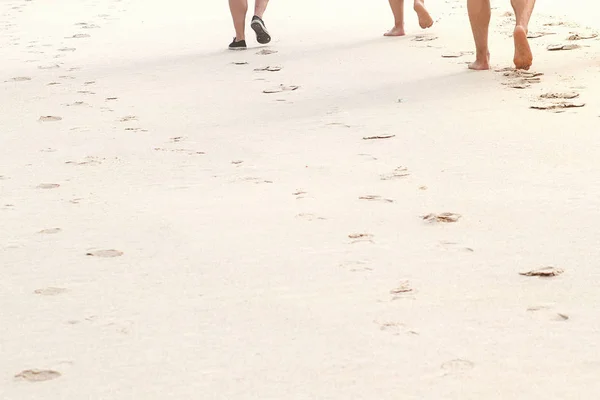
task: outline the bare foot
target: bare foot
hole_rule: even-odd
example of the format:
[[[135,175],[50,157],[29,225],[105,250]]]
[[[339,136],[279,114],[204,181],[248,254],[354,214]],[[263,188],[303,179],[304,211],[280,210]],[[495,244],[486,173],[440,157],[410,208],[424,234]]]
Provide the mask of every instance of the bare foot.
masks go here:
[[[528,70],[531,66],[533,61],[533,57],[527,38],[527,31],[521,26],[517,26],[514,31],[513,36],[515,48],[514,60],[515,68],[520,69]]]
[[[384,34],[384,36],[392,37],[397,36],[405,36],[405,32],[403,27],[400,27],[396,26]]]
[[[426,29],[431,27],[434,23],[434,22],[432,18],[425,7],[423,2],[421,1],[417,1],[414,6],[414,9],[418,16],[419,22],[419,24],[422,29]]]
[[[473,62],[468,65],[468,68],[472,70],[489,70],[490,68],[490,54],[488,53],[486,57],[481,57],[477,56],[476,61]]]

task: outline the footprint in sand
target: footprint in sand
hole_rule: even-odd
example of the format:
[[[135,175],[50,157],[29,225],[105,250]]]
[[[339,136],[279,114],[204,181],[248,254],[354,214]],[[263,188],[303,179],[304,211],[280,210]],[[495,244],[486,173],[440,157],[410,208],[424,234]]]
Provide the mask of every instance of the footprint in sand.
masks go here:
[[[394,200],[386,198],[384,198],[378,195],[365,195],[363,196],[359,196],[359,200],[373,201],[377,202],[392,203],[394,202]]]
[[[454,223],[458,221],[458,220],[463,217],[459,214],[446,212],[445,213],[437,214],[432,213],[420,217],[423,221],[430,223]]]
[[[201,151],[197,151],[189,149],[168,149],[156,147],[153,149],[156,151],[166,152],[185,153],[188,155],[202,155],[206,154],[205,152]],[[260,179],[258,178],[253,178],[256,179]],[[266,182],[268,181],[263,181]]]
[[[72,103],[66,104],[64,104],[65,106],[70,107],[80,107],[82,106],[87,107],[91,107],[88,103],[81,101],[77,101]]]
[[[569,102],[562,101],[560,102],[556,102],[545,104],[538,104],[530,106],[531,109],[540,110],[544,110],[551,111],[555,113],[560,113],[564,112],[568,109],[575,108],[581,108],[585,106],[585,103],[581,103]]]
[[[127,116],[120,118],[119,122],[125,122],[134,121],[138,121],[138,118],[135,116],[130,115],[128,116]]]
[[[34,291],[34,294],[36,294],[44,296],[56,296],[68,292],[68,289],[63,288],[51,287],[46,287],[48,288],[38,289]]]
[[[550,92],[542,94],[538,97],[541,99],[573,99],[577,98],[581,95],[580,94],[575,92]]]
[[[471,370],[475,367],[474,363],[468,360],[462,359],[453,359],[442,364],[441,368],[445,375],[460,375],[466,373]]]
[[[59,48],[58,51],[65,52],[72,52],[76,51],[76,48],[70,48],[64,47],[66,48]]]
[[[348,237],[352,240],[351,244],[364,242],[373,243],[374,243],[374,235],[369,233],[353,233],[348,235]]]
[[[395,169],[395,170],[390,173],[382,174],[380,177],[381,180],[390,180],[406,178],[406,177],[410,176],[410,173],[409,173],[407,168],[402,166]]]
[[[50,229],[45,229],[38,232],[41,234],[56,234],[62,231],[61,228],[48,228]]]
[[[548,52],[549,51],[565,51],[579,49],[581,46],[577,44],[552,44],[547,47]]]
[[[62,119],[62,117],[56,116],[42,116],[40,117],[39,117],[38,121],[43,122],[54,122],[61,121]]]
[[[76,92],[80,94],[94,95],[96,94],[95,92],[86,90],[81,90],[79,91]]]
[[[444,250],[448,250],[464,252],[473,253],[475,249],[468,247],[464,247],[458,243],[449,241],[440,241],[438,245],[438,248],[440,248]]]
[[[116,97],[108,97],[104,100],[107,101],[114,101],[119,99]]]
[[[506,82],[504,82],[501,84],[517,89],[522,89],[529,88],[533,84],[540,83],[543,73],[530,71],[517,70],[511,67],[496,70],[496,72],[502,72],[504,77],[510,79]]]
[[[296,198],[297,200],[304,199],[307,192],[306,192],[302,190],[298,190],[291,194],[297,197]]]
[[[369,263],[368,262],[360,261],[351,261],[349,262],[343,263],[339,265],[341,267],[347,269],[351,272],[358,272],[373,271],[373,268],[369,267]]]
[[[278,52],[274,50],[264,49],[259,51],[255,54],[260,55],[268,55],[277,53]]]
[[[263,90],[263,93],[268,94],[279,93],[287,91],[294,91],[300,88],[296,85],[285,85],[281,84],[279,87],[268,89]]]
[[[95,24],[83,23],[78,23],[74,25],[80,26],[83,29],[96,29],[101,27]]]
[[[101,250],[91,251],[85,254],[88,256],[98,257],[103,258],[110,258],[119,257],[125,254],[121,251],[112,249],[107,249],[109,250]]]
[[[361,138],[364,140],[380,140],[389,139],[394,137],[397,135],[389,134],[385,134],[383,135],[368,136]]]
[[[52,380],[61,377],[61,373],[53,370],[47,370],[32,369],[28,370],[25,370],[15,375],[15,378],[23,380],[30,382],[40,382]]]
[[[543,24],[543,26],[552,26],[557,27],[559,26],[564,27],[575,28],[579,27],[577,24],[569,22],[561,21],[554,21],[552,22],[551,22]]]
[[[283,68],[279,66],[267,66],[265,67],[260,68],[256,68],[253,70],[258,72],[260,71],[273,72],[277,72],[281,70]]]
[[[33,79],[29,77],[21,76],[23,77],[14,77],[9,80],[15,82],[21,82],[30,81]]]
[[[88,127],[74,127],[69,129],[71,130],[69,131],[80,132],[89,132],[90,130],[90,128]]]
[[[411,39],[411,41],[420,42],[425,42],[432,41],[438,39],[438,37],[433,35],[418,35]]]
[[[536,269],[521,272],[518,274],[525,276],[532,277],[549,278],[558,276],[564,273],[563,269],[551,266],[547,266],[549,267],[544,267]]]
[[[37,188],[42,189],[54,189],[60,187],[60,185],[59,184],[49,183],[43,183],[39,185],[38,184]]]
[[[537,305],[537,306],[528,307],[527,311],[530,316],[535,319],[559,322],[564,322],[570,319],[568,315],[560,312],[556,312],[552,306],[546,305]]]
[[[598,37],[598,34],[594,33],[584,34],[580,34],[576,33],[571,35],[567,38],[567,40],[572,41],[584,40],[593,39]]]
[[[390,294],[393,296],[392,300],[395,300],[404,296],[404,295],[414,293],[414,290],[411,285],[409,281],[403,281],[395,288],[390,290]]]
[[[333,122],[331,123],[327,123],[326,126],[340,127],[345,128],[350,128],[353,126],[344,123],[338,122]]]
[[[88,34],[75,34],[69,37],[66,37],[66,39],[75,39],[88,38],[92,36]]]
[[[550,32],[530,32],[527,34],[527,38],[530,39],[535,39],[550,35],[554,35],[556,33]]]
[[[322,220],[326,220],[326,218],[318,216],[314,214],[308,213],[299,213],[301,214],[297,214],[296,217],[297,218],[309,221]]]
[[[475,53],[472,51],[461,51],[457,52],[452,52],[444,53],[442,54],[442,58],[459,58],[466,55],[472,55]]]
[[[44,69],[42,70],[51,69],[56,69],[60,68],[60,65],[56,64],[52,64],[48,65],[38,66],[38,69]]]
[[[101,165],[103,159],[99,159],[98,157],[90,156],[86,156],[83,161],[75,162],[77,161],[68,161],[64,164],[68,164],[80,166],[94,166]]]
[[[418,335],[420,334],[413,330],[408,329],[406,325],[402,323],[394,322],[390,322],[380,323],[376,321],[374,323],[378,324],[381,331],[388,333],[394,336],[399,336],[403,334]]]

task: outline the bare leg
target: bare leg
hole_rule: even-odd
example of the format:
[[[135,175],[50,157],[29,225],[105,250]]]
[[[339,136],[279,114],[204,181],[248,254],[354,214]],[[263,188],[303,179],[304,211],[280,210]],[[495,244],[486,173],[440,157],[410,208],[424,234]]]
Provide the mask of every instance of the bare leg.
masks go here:
[[[236,36],[235,40],[238,41],[245,40],[245,22],[248,5],[247,0],[229,0],[229,5],[231,13],[233,19]]]
[[[490,68],[489,61],[490,57],[488,45],[488,32],[491,15],[490,0],[468,0],[467,2],[468,12],[476,48],[476,61],[468,65],[470,69],[479,70],[487,70]]]
[[[393,13],[395,22],[394,26],[391,30],[384,34],[384,36],[405,36],[404,25],[404,0],[388,0]]]
[[[433,25],[434,21],[425,7],[423,0],[414,0],[414,9],[418,16],[419,24],[422,29],[426,29],[431,27]]]
[[[533,61],[533,56],[527,38],[528,26],[533,10],[535,4],[535,0],[511,0],[511,4],[515,12],[516,24],[513,36],[515,48],[514,63],[516,68],[528,70],[531,66]]]
[[[254,15],[255,15],[262,19],[267,7],[269,0],[255,0],[255,10]]]

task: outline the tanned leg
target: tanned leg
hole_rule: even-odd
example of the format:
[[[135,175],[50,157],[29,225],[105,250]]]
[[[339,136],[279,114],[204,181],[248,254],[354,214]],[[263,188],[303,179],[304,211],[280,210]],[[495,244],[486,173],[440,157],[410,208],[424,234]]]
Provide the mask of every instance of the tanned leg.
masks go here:
[[[384,34],[384,36],[405,36],[404,23],[404,0],[388,0],[393,13],[395,23],[393,28],[391,30]]]
[[[229,0],[229,5],[231,13],[233,19],[236,36],[235,40],[238,41],[245,40],[245,22],[248,5],[247,0]]]
[[[489,25],[491,17],[491,13],[490,0],[468,0],[467,3],[470,22],[476,47],[476,59],[474,63],[469,64],[469,68],[475,70],[488,70],[490,67],[490,57],[488,45],[488,37]]]
[[[514,58],[515,68],[527,70],[531,67],[533,60],[532,52],[527,39],[528,26],[535,4],[535,0],[511,0],[511,4],[514,10],[516,19],[516,24],[513,35],[515,49]]]

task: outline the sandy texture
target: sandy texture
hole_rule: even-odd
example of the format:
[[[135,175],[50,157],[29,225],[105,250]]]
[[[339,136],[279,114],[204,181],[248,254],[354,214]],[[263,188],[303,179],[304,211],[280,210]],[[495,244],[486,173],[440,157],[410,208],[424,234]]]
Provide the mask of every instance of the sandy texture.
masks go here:
[[[466,69],[473,48],[464,1],[428,2],[437,24],[422,32],[413,13],[407,13],[407,37],[383,38],[393,22],[386,3],[331,0],[273,1],[264,19],[275,40],[267,47],[257,47],[249,30],[249,51],[225,51],[233,33],[225,1],[64,0],[59,2],[13,0],[0,2],[0,400],[57,399],[156,400],[453,399],[592,399],[600,393],[600,292],[597,284],[600,277],[600,172],[600,42],[586,26],[597,13],[589,0],[577,10],[561,9],[559,0],[539,3],[530,31],[535,60],[530,74],[510,71],[512,19],[508,1],[495,1],[491,42],[493,71],[478,73]],[[558,44],[577,48],[549,51]]]

